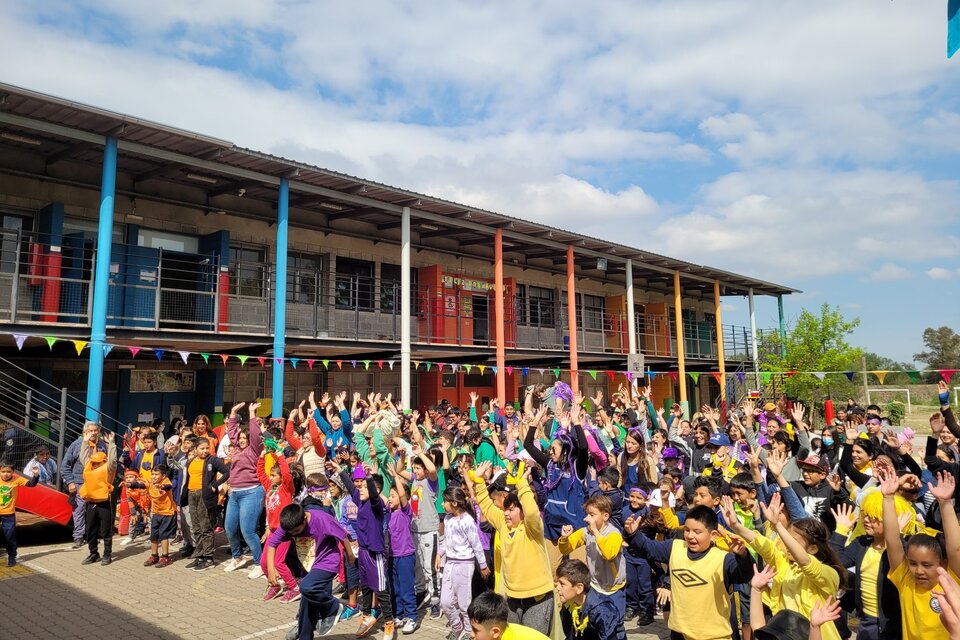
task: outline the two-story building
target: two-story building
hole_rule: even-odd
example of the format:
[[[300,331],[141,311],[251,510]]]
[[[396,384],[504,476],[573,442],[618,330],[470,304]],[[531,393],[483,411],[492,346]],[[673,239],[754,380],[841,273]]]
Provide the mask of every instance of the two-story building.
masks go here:
[[[276,414],[316,389],[390,392],[410,406],[424,407],[444,399],[463,406],[470,392],[515,402],[523,385],[572,379],[586,393],[615,390],[630,365],[639,376],[652,371],[656,396],[694,403],[715,400],[738,372],[753,371],[756,328],[723,325],[719,306],[723,296],[784,296],[794,289],[596,238],[444,200],[239,147],[233,143],[6,85],[0,89],[0,357],[27,368],[96,409],[125,423],[175,415],[216,414],[235,402],[268,397]],[[693,379],[688,372],[723,372]],[[61,339],[50,347],[44,336]]]

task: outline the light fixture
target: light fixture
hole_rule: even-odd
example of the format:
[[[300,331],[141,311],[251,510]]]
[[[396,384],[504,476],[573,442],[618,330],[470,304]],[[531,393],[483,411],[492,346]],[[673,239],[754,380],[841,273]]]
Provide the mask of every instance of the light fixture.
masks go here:
[[[217,210],[215,213],[219,215],[226,215],[227,212],[223,210]]]
[[[126,220],[131,221],[142,221],[143,217],[135,213],[130,213],[126,215]]]
[[[187,173],[186,176],[187,178],[192,180],[209,184],[215,184],[219,181],[217,179],[212,177],[193,173]]]
[[[0,133],[0,135],[4,139],[15,142],[37,146],[43,144],[40,140],[6,132]]]
[[[422,230],[434,231],[438,231],[439,227],[435,225],[425,223],[419,225]]]
[[[606,258],[598,257],[596,266],[597,270],[606,271],[608,266],[608,262]]]
[[[340,211],[344,210],[344,207],[335,203],[327,202],[321,202],[320,205],[321,207],[329,209],[336,211]]]

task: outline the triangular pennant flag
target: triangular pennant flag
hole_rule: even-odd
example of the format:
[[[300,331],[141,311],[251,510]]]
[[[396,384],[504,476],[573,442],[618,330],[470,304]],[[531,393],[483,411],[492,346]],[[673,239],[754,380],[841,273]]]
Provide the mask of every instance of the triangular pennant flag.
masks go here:
[[[545,370],[541,368],[536,369],[541,376],[543,375]]]
[[[289,360],[292,365],[292,366],[295,370],[300,359],[298,358],[290,358]]]
[[[625,376],[628,382],[631,383],[633,382],[634,375],[632,371],[627,371],[626,373],[625,371]]]
[[[715,379],[718,384],[722,384],[722,376],[720,372],[711,372],[711,376]]]
[[[154,349],[154,352],[156,357],[158,361],[162,359],[165,352],[165,350],[159,349]]]
[[[178,351],[178,353],[185,364],[187,364],[189,357],[191,352],[187,351]]]
[[[431,368],[432,364],[433,363],[427,362],[425,364],[425,370],[429,372]]]
[[[651,383],[653,382],[657,374],[657,372],[652,370],[647,372],[647,374],[648,378]]]
[[[826,373],[824,372],[813,372],[813,374],[818,380],[822,381],[826,378]]]
[[[525,367],[521,369],[521,372],[524,378],[526,378],[529,372],[529,368]]]
[[[436,363],[438,370],[439,371],[442,373],[444,367],[447,366],[446,363],[439,362],[441,363]]]
[[[376,362],[380,370],[384,369],[383,368],[383,360],[377,360]]]
[[[105,357],[112,351],[113,345],[107,344],[103,344],[102,347],[103,347],[103,351],[104,357]]]
[[[358,361],[354,360],[349,361],[351,362],[352,368],[354,368],[354,370],[357,366],[357,362]]]
[[[262,357],[257,357],[257,359],[261,367],[265,367],[265,365],[266,357],[260,356]]]
[[[201,356],[206,364],[209,364],[209,360],[210,354],[208,353],[202,353],[201,351]]]
[[[76,350],[78,356],[82,354],[83,349],[87,346],[88,342],[80,340],[73,340],[72,342]]]
[[[693,380],[695,384],[698,383],[699,378],[700,374],[699,372],[688,372],[688,374]]]
[[[241,366],[244,366],[246,361],[248,360],[250,356],[246,355],[239,355],[235,357],[237,357],[241,364]]]
[[[364,369],[367,370],[369,370],[370,360],[363,360]]]
[[[679,378],[679,372],[671,371],[672,372],[668,372],[668,374],[671,378],[674,383],[678,382]]]
[[[790,378],[796,375],[797,375],[798,372],[796,371],[789,371],[785,373],[785,374],[787,378]]]
[[[615,373],[616,372],[607,370],[605,373],[609,378],[612,382],[613,381],[615,377]]]
[[[478,370],[479,368],[480,375],[483,375],[487,367],[484,365],[478,365]]]
[[[308,369],[312,371],[314,366],[315,360],[313,359],[307,359],[307,361]]]
[[[321,360],[321,362],[325,369],[328,369],[329,367],[329,360],[325,359],[323,360]]]
[[[852,382],[854,378],[855,372],[851,371],[847,371],[843,373],[848,379],[848,380]]]
[[[736,372],[736,378],[740,384],[745,384],[745,379],[746,375],[745,372],[740,371],[742,372]]]
[[[762,372],[760,375],[761,380],[763,384],[769,384],[772,380],[772,376],[773,374],[769,372]]]
[[[387,362],[391,371],[392,371],[396,362],[397,361],[391,360]]]
[[[498,367],[494,366],[492,366],[491,369],[494,375],[496,375],[498,371]]]
[[[284,358],[277,358],[275,357],[274,359],[275,363],[282,366],[283,364]]]
[[[907,375],[909,376],[910,382],[915,384],[920,382],[920,376],[919,371],[906,371]]]
[[[230,357],[229,354],[219,354],[221,358],[223,365],[226,366]]]
[[[341,360],[337,360],[336,363],[338,367],[339,370],[342,370],[343,361]]]
[[[560,377],[561,370],[558,368],[554,368],[553,371],[554,376],[558,378]]]
[[[419,369],[420,363],[419,361],[412,361],[414,368],[415,371]]]
[[[455,364],[450,364],[451,370],[454,373],[456,373],[458,368],[458,365],[454,363]]]
[[[873,373],[878,379],[881,385],[882,383],[883,385],[886,375],[890,372],[888,371],[873,371],[870,373]]]
[[[48,336],[44,337],[51,351],[53,346],[58,340],[56,337]]]
[[[588,374],[590,375],[593,380],[596,380],[597,375],[597,371],[595,370],[588,370]]]
[[[14,338],[18,348],[18,350],[22,350],[22,348],[28,336],[20,334],[14,334]]]
[[[511,366],[506,366],[505,368],[508,375],[512,375],[513,371],[513,367]]]
[[[473,366],[474,365],[468,364],[464,364],[463,366],[466,373],[469,374],[471,373]]]
[[[138,353],[141,349],[140,347],[134,347],[132,346],[127,348],[129,349],[132,358],[135,358]]]
[[[941,376],[945,382],[949,383],[952,377],[957,373],[957,369],[943,369],[937,371]]]

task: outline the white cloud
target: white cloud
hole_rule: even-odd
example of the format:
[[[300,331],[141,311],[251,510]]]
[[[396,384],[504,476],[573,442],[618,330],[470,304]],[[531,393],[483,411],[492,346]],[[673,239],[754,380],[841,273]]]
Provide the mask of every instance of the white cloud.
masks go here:
[[[953,271],[938,266],[930,269],[925,274],[932,279],[937,280],[948,280],[953,278],[955,274]]]
[[[885,282],[900,281],[909,279],[913,276],[910,270],[893,263],[888,262],[883,264],[878,268],[872,271],[868,279],[873,282]]]

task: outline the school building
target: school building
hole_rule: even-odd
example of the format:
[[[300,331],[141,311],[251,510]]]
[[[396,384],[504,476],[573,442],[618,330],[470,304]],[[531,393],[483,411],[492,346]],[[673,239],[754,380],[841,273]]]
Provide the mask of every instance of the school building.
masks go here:
[[[655,394],[691,403],[714,402],[738,372],[755,370],[757,327],[724,325],[720,301],[727,296],[769,296],[781,300],[792,288],[659,255],[654,252],[448,201],[237,146],[230,142],[0,83],[0,356],[85,402],[90,416],[100,411],[125,423],[201,413],[218,414],[236,402],[267,398],[275,416],[316,389],[389,392],[409,406],[424,407],[445,399],[464,407],[470,391],[511,402],[522,397],[522,386],[563,378],[591,396],[599,387],[608,394],[624,381],[623,371],[652,372]],[[201,357],[201,353],[251,356],[243,364],[235,358]],[[693,379],[687,372],[724,372]],[[18,350],[15,336],[30,336]],[[448,364],[426,371],[425,362]],[[44,336],[61,339],[49,348]]]

